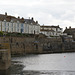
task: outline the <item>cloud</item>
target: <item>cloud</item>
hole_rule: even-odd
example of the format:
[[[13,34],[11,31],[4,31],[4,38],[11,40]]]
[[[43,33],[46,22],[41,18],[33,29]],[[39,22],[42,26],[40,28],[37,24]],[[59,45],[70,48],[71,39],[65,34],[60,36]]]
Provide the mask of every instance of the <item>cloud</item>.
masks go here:
[[[41,25],[43,24],[48,25],[61,25],[59,26],[65,28],[66,26],[70,26],[75,27],[74,24],[75,26],[75,0],[1,0],[0,3],[0,13],[4,14],[2,13],[7,12],[8,12],[9,16],[10,15],[20,16],[25,18],[34,17],[35,20],[38,20]]]
[[[31,6],[39,4],[39,1],[35,0],[2,0],[0,1],[1,5],[15,5],[18,6],[16,5],[23,6]]]
[[[67,10],[62,16],[61,14],[61,19],[65,20],[74,21],[75,12],[70,10]]]

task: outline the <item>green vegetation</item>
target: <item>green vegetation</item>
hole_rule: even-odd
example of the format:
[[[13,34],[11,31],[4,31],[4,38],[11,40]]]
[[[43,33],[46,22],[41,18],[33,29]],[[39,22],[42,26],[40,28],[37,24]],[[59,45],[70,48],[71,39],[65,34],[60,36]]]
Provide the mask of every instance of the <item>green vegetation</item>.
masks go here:
[[[60,37],[58,36],[49,36],[52,37]]]
[[[0,36],[3,36],[3,32],[1,30],[0,32]]]
[[[7,33],[6,36],[10,36],[19,37],[33,37],[34,35],[35,34],[30,34],[18,33]]]

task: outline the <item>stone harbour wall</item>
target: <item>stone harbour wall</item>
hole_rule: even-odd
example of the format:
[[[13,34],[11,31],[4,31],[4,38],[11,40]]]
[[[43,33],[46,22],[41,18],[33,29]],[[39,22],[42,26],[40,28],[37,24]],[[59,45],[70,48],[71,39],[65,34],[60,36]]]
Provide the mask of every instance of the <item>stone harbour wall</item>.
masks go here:
[[[26,54],[31,53],[42,53],[42,47],[38,41],[37,44],[35,38],[31,38],[19,37],[0,37],[0,42],[3,43],[10,43],[10,46],[11,54],[24,54],[28,53]]]
[[[75,42],[62,42],[62,39],[60,38],[32,38],[18,37],[0,37],[0,42],[3,43],[10,43],[10,48],[12,56],[13,55],[17,55],[18,53],[18,55],[22,54],[20,55],[24,54],[28,54],[35,53],[33,54],[40,53],[51,53],[66,52],[72,52],[73,51],[74,53],[75,49]]]
[[[9,68],[11,64],[11,60],[10,47],[8,43],[0,43],[0,70],[5,70]]]

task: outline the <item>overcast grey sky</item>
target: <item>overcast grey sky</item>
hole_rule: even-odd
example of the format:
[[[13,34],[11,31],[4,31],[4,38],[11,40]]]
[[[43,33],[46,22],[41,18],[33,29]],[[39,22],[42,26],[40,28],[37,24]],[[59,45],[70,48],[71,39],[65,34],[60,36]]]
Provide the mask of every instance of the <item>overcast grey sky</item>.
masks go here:
[[[17,17],[18,16],[26,18],[33,17],[34,17],[34,20],[38,20],[39,24],[44,25],[42,24],[47,25],[61,25],[59,26],[65,28],[66,26],[68,27],[70,26],[75,27],[75,0],[0,0],[0,14],[4,14],[6,12],[9,14],[7,15],[12,15]]]

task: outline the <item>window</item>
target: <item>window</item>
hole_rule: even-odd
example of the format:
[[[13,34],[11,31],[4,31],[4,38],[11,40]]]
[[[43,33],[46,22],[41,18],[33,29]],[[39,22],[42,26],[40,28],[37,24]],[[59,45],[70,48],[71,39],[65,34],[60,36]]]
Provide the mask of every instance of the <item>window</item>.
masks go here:
[[[25,26],[25,31],[26,33],[28,28],[26,24]]]
[[[8,22],[8,26],[9,28],[9,24]]]
[[[11,25],[11,31],[13,31],[13,22]]]
[[[19,28],[17,28],[18,33],[19,32]]]
[[[5,29],[6,27],[6,21],[5,23]]]
[[[25,25],[21,24],[21,28],[25,27],[23,26]]]
[[[6,28],[5,26],[5,30],[6,32]]]
[[[17,32],[19,32],[19,23],[17,23]]]
[[[21,33],[25,32],[24,31],[24,24],[22,22],[21,27]]]
[[[13,32],[13,27],[12,30]]]
[[[21,29],[21,33],[25,32],[23,31],[25,30]]]
[[[13,27],[13,22],[12,24],[12,29]]]
[[[9,31],[9,27],[8,26],[7,31]]]
[[[19,24],[17,24],[17,29],[19,26]]]

